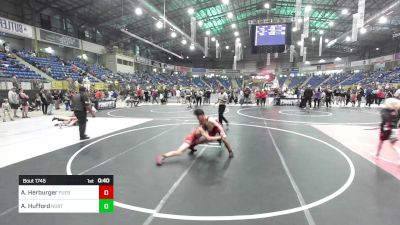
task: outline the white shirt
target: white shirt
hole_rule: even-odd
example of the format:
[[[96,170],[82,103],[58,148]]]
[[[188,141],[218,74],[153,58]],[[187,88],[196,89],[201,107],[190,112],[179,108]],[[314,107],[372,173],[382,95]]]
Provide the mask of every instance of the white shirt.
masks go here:
[[[219,93],[218,96],[218,103],[221,105],[225,105],[227,103],[228,99],[228,95],[225,91],[224,93]]]

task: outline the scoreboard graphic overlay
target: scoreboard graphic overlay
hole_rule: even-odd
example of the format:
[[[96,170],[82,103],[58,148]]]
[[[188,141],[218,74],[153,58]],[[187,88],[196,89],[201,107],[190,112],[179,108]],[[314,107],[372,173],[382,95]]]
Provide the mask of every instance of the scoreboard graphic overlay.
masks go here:
[[[114,210],[114,198],[113,175],[19,175],[19,213],[112,213]]]

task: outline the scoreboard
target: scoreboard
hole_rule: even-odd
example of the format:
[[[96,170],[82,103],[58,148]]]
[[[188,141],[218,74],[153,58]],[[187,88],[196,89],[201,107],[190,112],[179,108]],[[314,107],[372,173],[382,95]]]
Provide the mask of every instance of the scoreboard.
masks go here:
[[[113,175],[19,175],[19,203],[18,205],[20,213],[112,213],[114,210],[114,200]]]
[[[286,24],[271,24],[267,25],[257,25],[255,28],[255,46],[268,46],[285,45],[286,43],[286,35],[287,29]]]

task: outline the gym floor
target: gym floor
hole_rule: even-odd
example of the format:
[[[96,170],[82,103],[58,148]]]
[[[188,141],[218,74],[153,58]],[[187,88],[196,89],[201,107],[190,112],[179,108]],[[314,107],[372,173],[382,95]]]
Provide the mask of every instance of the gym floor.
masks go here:
[[[155,156],[179,147],[188,133],[197,126],[192,111],[181,105],[159,106],[145,105],[139,107],[100,111],[95,119],[89,118],[88,135],[92,135],[89,127],[98,126],[104,121],[129,121],[143,118],[142,122],[111,129],[106,125],[101,128],[110,131],[84,142],[77,142],[46,153],[4,166],[0,170],[0,225],[35,225],[126,224],[135,225],[226,224],[323,225],[375,225],[379,224],[396,225],[400,224],[400,177],[396,156],[386,144],[380,160],[372,157],[378,140],[379,109],[361,108],[300,109],[296,107],[271,107],[263,108],[251,106],[238,107],[229,105],[226,116],[230,123],[227,133],[235,154],[234,159],[229,159],[226,149],[214,143],[198,146],[196,154],[167,159],[163,166],[156,167]],[[115,211],[111,214],[18,214],[18,179],[19,174],[93,174],[114,175],[115,201]],[[56,132],[64,132],[55,128],[48,122],[49,129],[53,129],[51,140],[71,139]],[[216,117],[217,107],[203,106],[205,113]],[[30,151],[42,148],[45,142],[32,147]],[[72,131],[77,136],[77,127],[62,129]],[[0,137],[1,142],[5,143],[4,137]],[[30,130],[25,135],[35,132]]]

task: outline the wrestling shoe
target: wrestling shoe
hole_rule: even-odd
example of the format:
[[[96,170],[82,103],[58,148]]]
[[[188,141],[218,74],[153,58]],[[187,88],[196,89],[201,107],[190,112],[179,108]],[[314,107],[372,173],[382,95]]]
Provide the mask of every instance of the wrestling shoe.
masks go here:
[[[233,158],[234,157],[234,153],[232,152],[233,151],[229,152],[229,158]]]
[[[380,155],[381,154],[377,152],[377,153],[374,154],[374,156],[377,160],[378,159]]]
[[[57,118],[55,117],[53,117],[52,121],[57,120]]]
[[[161,166],[163,163],[163,156],[162,155],[158,155],[156,158],[156,162],[157,166]]]
[[[85,135],[85,136],[80,138],[80,140],[86,140],[91,138],[89,137]]]
[[[195,152],[197,152],[197,149],[191,148],[189,154],[190,155],[194,155]]]

